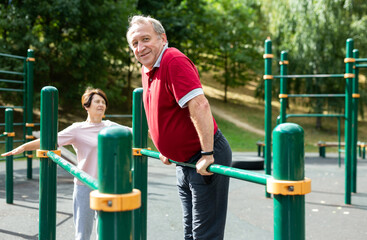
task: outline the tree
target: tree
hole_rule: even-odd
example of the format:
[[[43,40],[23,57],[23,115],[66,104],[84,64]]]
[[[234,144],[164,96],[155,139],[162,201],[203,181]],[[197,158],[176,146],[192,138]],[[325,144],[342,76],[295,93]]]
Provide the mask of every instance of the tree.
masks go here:
[[[224,85],[224,101],[227,101],[227,92],[229,87],[233,87],[245,84],[248,79],[255,78],[254,69],[258,69],[259,65],[253,63],[259,53],[258,50],[261,43],[262,16],[260,10],[260,5],[255,2],[257,1],[247,0],[166,0],[164,8],[147,7],[139,1],[138,6],[145,6],[145,8],[140,8],[145,14],[149,14],[155,17],[161,21],[165,28],[170,46],[178,48],[188,56],[198,66],[200,71],[215,71],[215,79]]]
[[[289,74],[338,73],[344,73],[345,44],[346,38],[353,37],[365,45],[367,40],[359,38],[366,28],[366,23],[362,26],[356,23],[366,21],[364,14],[367,6],[367,3],[359,0],[355,1],[351,0],[318,0],[310,1],[306,0],[298,1],[281,0],[277,1],[262,0],[263,4],[263,10],[269,18],[269,34],[274,42],[275,56],[279,56],[282,50],[288,50],[290,62],[289,69]],[[345,83],[343,79],[312,79],[301,81],[291,81],[288,88],[296,93],[344,93]],[[321,112],[325,110],[336,112],[341,112],[344,99],[330,99],[318,100],[310,99],[304,103],[314,112]],[[321,128],[321,119],[317,118],[316,128]],[[350,26],[358,25],[358,30]]]
[[[58,88],[61,93],[60,104],[66,106],[79,102],[81,92],[89,85],[102,88],[107,91],[113,100],[121,100],[122,89],[126,83],[127,71],[126,67],[129,54],[125,38],[127,26],[127,16],[135,7],[135,0],[118,1],[106,0],[60,1],[54,0],[50,1],[42,0],[29,0],[27,1],[12,1],[0,7],[1,14],[0,29],[1,36],[0,43],[0,51],[23,55],[27,48],[34,48],[36,57],[36,65],[35,90],[47,85],[53,85]]]

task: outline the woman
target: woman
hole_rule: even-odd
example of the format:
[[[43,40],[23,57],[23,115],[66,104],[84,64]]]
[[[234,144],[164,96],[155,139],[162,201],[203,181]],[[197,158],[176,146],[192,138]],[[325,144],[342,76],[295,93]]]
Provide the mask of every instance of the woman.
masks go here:
[[[78,168],[89,174],[89,175],[97,179],[97,154],[98,134],[100,130],[106,127],[118,124],[108,120],[102,120],[108,105],[108,101],[106,95],[102,90],[98,89],[87,88],[81,99],[83,108],[87,111],[88,116],[85,122],[77,122],[58,133],[58,146],[72,145],[77,155]],[[74,179],[73,204],[74,208],[75,239],[90,239],[91,234],[95,217],[95,211],[91,210],[89,206],[89,196],[91,189],[75,178]],[[19,154],[25,151],[32,151],[40,148],[40,140],[38,139],[22,145],[9,152],[2,154],[2,156],[6,156]]]

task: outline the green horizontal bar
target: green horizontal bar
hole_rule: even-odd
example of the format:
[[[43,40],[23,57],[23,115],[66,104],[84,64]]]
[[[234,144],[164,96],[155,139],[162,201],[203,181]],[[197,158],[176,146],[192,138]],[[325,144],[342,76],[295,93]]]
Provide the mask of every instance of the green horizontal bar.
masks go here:
[[[367,62],[367,58],[356,58],[355,61],[358,62]]]
[[[8,135],[6,134],[0,134],[0,137],[4,137]]]
[[[110,115],[105,115],[106,119],[107,117],[110,118],[130,118],[133,116],[130,114],[131,115],[127,114],[114,114]]]
[[[276,75],[272,77],[278,79],[283,78],[344,78],[344,74],[316,74],[312,75]]]
[[[355,67],[358,68],[367,68],[367,64],[356,64]]]
[[[12,58],[24,60],[26,59],[26,57],[14,55],[8,54],[0,53],[0,56]]]
[[[25,84],[25,81],[16,80],[4,79],[0,79],[0,82],[12,83],[16,83]]]
[[[288,94],[288,97],[345,97],[345,94]]]
[[[14,55],[2,53],[0,53],[0,56],[12,58],[24,60],[26,59],[26,57]]]
[[[5,88],[0,88],[0,91],[15,92],[25,92],[25,90],[23,89],[19,89]]]
[[[24,76],[25,74],[23,72],[19,72],[11,71],[0,70],[0,73],[8,74],[15,75],[20,75]]]
[[[25,123],[13,123],[13,126],[21,126],[25,125]],[[5,126],[5,123],[0,123],[0,126]]]
[[[13,156],[13,159],[16,159],[25,158],[25,156],[21,155],[22,156],[18,155],[20,156]],[[6,160],[6,156],[5,158],[0,158],[0,161],[5,161]]]
[[[23,143],[26,141],[19,139],[15,140],[13,140],[13,143]],[[6,143],[6,141],[0,141],[0,144],[2,144]]]
[[[22,109],[25,107],[23,106],[0,106],[0,109],[9,108],[18,109],[16,108]]]
[[[214,173],[220,174],[226,176],[259,184],[266,185],[267,178],[273,177],[270,175],[268,175],[245,170],[216,164],[213,164],[208,167],[208,171]],[[155,158],[159,159],[159,152],[157,152],[145,149],[142,149],[141,152],[144,155]],[[191,164],[179,162],[174,161],[170,159],[169,161],[178,165],[183,166],[194,168],[196,168],[195,164]]]
[[[287,113],[286,118],[293,117],[346,117],[342,114],[288,114]]]
[[[98,184],[97,180],[92,177],[72,164],[67,161],[56,154],[54,152],[48,151],[47,154],[48,157],[69,173],[85,184],[90,188],[94,190],[98,190]]]

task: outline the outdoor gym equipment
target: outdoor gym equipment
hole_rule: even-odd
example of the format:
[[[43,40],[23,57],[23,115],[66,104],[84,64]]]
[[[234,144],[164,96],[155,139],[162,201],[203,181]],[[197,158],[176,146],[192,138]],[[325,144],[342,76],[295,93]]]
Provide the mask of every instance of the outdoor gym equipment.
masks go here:
[[[23,109],[23,121],[20,123],[14,123],[14,126],[23,126],[23,134],[22,139],[14,139],[14,143],[18,142],[23,143],[33,140],[32,131],[34,126],[39,124],[33,123],[33,83],[34,61],[35,63],[34,53],[32,49],[28,49],[27,53],[27,57],[12,55],[8,54],[0,53],[0,57],[2,57],[11,60],[9,59],[19,60],[23,62],[23,71],[21,72],[5,70],[0,70],[1,76],[6,76],[6,79],[1,78],[0,83],[4,83],[8,87],[1,87],[0,91],[5,92],[12,92],[21,93],[23,96],[23,105],[19,106],[12,106],[12,108],[17,109]],[[27,178],[30,179],[32,178],[32,160],[33,156],[31,150],[22,156],[18,156],[13,158],[27,157]],[[0,108],[6,109],[10,106],[0,106]],[[10,87],[15,85],[22,86],[19,88]],[[23,80],[13,79],[19,77],[23,77]],[[5,126],[5,123],[0,123],[0,126]],[[0,141],[1,145],[5,143],[5,141]]]
[[[57,150],[57,125],[58,92],[56,88],[48,86],[43,88],[41,92],[41,123],[40,150],[37,150],[37,155],[40,159],[39,226],[39,239],[54,240],[56,235],[56,170],[57,164],[91,188],[100,190],[91,192],[90,207],[99,211],[99,239],[137,239],[142,240],[147,239],[146,235],[147,217],[147,155],[159,159],[159,153],[146,149],[147,135],[147,123],[142,101],[142,89],[134,90],[133,123],[133,140],[129,130],[115,126],[102,129],[98,136],[98,182],[94,179],[59,156],[61,151]],[[304,195],[311,192],[311,180],[304,177],[304,136],[303,129],[296,124],[286,123],[277,126],[273,132],[276,143],[274,147],[274,176],[213,164],[207,169],[211,172],[268,186],[267,190],[270,194],[274,194],[274,240],[305,240],[305,204]],[[170,161],[174,163],[195,168],[195,165]],[[134,152],[134,162],[130,161]],[[132,150],[132,141],[134,146]]]
[[[3,132],[0,136],[1,137],[5,137],[5,151],[7,152],[12,150],[13,148],[13,139],[15,135],[13,127],[13,109],[11,108],[6,108],[5,111],[5,132]],[[11,204],[13,203],[13,156],[12,155],[6,157],[6,179],[5,183],[6,199],[6,203]]]
[[[57,155],[61,153],[57,148],[57,126],[58,92],[56,88],[48,86],[43,88],[41,92],[41,123],[40,150],[37,151],[37,157],[41,158],[40,168],[39,219],[39,239],[54,240],[56,235],[56,168],[57,164],[89,187],[95,190],[91,194],[90,201],[90,205],[92,209],[99,211],[98,218],[98,231],[99,239],[103,240],[118,239],[125,240],[132,239],[133,234],[132,230],[133,218],[132,210],[140,207],[140,191],[133,189],[132,181],[132,159],[131,146],[132,136],[129,130],[116,126],[106,128],[101,130],[98,136],[98,181],[94,179],[86,173],[80,170]]]
[[[269,194],[274,194],[274,240],[298,240],[305,239],[305,204],[304,195],[311,192],[311,180],[304,177],[304,136],[303,129],[296,124],[288,123],[277,125],[273,132],[275,142],[274,147],[274,176],[215,164],[209,166],[207,171],[263,185],[266,185]],[[135,227],[134,229],[135,239],[146,240],[147,236],[146,228],[147,224],[147,177],[148,171],[147,160],[147,156],[159,159],[159,153],[146,149],[147,145],[147,123],[143,105],[142,97],[143,89],[139,88],[133,92],[133,130],[134,180],[134,187],[140,189],[142,193],[142,207],[134,212]],[[194,164],[181,163],[170,160],[174,164],[195,168]]]
[[[284,50],[281,55],[280,68],[280,75],[272,75],[272,43],[270,39],[265,40],[265,52],[264,56],[265,62],[265,75],[263,76],[265,83],[265,144],[264,148],[265,152],[265,173],[271,175],[271,125],[272,111],[271,107],[272,91],[272,79],[280,79],[280,92],[279,96],[281,105],[279,123],[285,123],[287,118],[292,117],[330,117],[345,118],[345,204],[351,204],[351,189],[355,190],[356,182],[353,181],[356,179],[356,166],[357,136],[357,126],[358,100],[359,96],[358,91],[358,77],[355,72],[353,74],[353,67],[356,61],[355,55],[353,57],[353,39],[347,39],[346,43],[345,74],[324,74],[302,75],[288,75],[287,71],[288,59],[287,53]],[[286,114],[287,99],[291,97],[345,97],[345,114],[331,114],[327,115],[323,114]],[[286,79],[290,79],[306,78],[345,78],[346,83],[345,94],[287,94],[286,85]]]

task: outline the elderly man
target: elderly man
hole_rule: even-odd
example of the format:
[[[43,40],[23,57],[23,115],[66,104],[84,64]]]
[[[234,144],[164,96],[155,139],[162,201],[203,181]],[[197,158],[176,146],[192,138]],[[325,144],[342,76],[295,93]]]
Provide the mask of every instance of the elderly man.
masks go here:
[[[224,238],[224,232],[227,208],[229,180],[227,177],[208,172],[207,168],[214,163],[229,166],[232,160],[232,154],[229,144],[218,128],[216,122],[211,113],[210,106],[204,94],[200,81],[199,73],[191,60],[178,50],[174,48],[168,48],[168,43],[164,28],[160,22],[154,18],[141,16],[135,16],[130,19],[129,28],[127,34],[128,43],[136,58],[142,65],[143,100],[151,137],[155,145],[161,154],[161,161],[165,164],[170,164],[169,159],[181,162],[196,163],[196,170],[188,167],[176,166],[177,185],[183,208],[184,239],[220,240]]]

